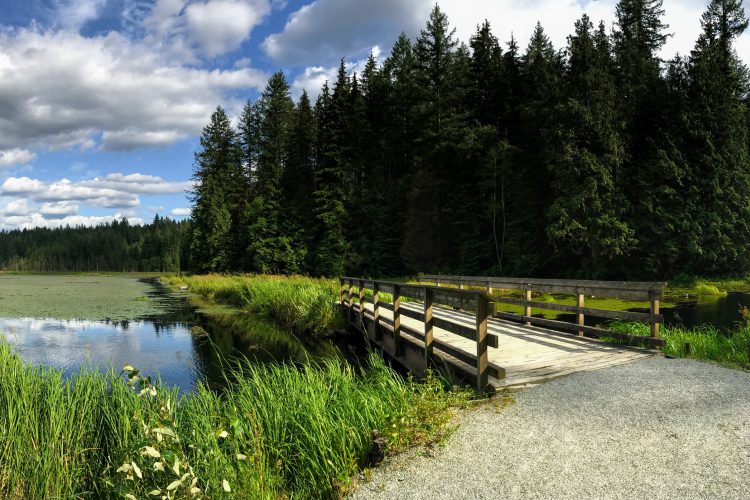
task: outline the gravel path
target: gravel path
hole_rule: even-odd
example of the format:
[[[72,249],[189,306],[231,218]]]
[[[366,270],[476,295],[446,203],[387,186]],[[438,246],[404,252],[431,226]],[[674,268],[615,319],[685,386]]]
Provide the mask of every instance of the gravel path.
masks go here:
[[[491,404],[462,414],[457,432],[429,457],[424,450],[414,450],[393,458],[374,470],[371,481],[360,486],[351,497],[355,499],[426,499],[489,498],[750,498],[750,374],[690,360],[652,358],[640,362],[592,372],[583,372],[516,393],[514,405],[499,409]]]

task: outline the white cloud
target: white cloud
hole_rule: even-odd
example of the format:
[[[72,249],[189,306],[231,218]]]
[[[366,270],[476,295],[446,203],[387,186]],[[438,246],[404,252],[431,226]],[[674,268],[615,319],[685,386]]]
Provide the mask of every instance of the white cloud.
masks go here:
[[[130,224],[137,225],[143,225],[144,221],[140,218],[136,217],[125,217],[124,214],[118,212],[112,215],[98,216],[92,216],[72,215],[56,218],[47,218],[40,213],[33,213],[29,215],[20,216],[0,217],[0,229],[28,229],[36,227],[42,227],[53,228],[69,226],[71,227],[80,226],[95,226],[126,218]]]
[[[24,165],[34,161],[37,157],[37,155],[26,149],[14,148],[15,149],[4,150],[0,151],[0,168],[4,168],[16,165]]]
[[[275,61],[285,64],[310,66],[319,65],[332,65],[342,57],[364,57],[372,46],[385,43],[388,47],[395,41],[401,31],[414,36],[427,19],[426,15],[434,0],[318,0],[302,7],[290,15],[282,32],[268,36],[263,43],[264,51]]]
[[[49,218],[64,218],[64,217],[77,214],[79,209],[78,205],[71,202],[63,201],[61,202],[44,203],[39,210],[40,214]]]
[[[369,47],[375,45],[390,48],[402,30],[413,39],[425,25],[430,11],[435,4],[434,0],[414,0],[407,2],[392,0],[318,0],[302,7],[290,15],[283,30],[267,37],[263,44],[266,54],[281,63],[308,66],[299,77],[299,81],[322,82],[324,70],[341,58],[364,58]],[[438,3],[447,16],[459,39],[467,43],[479,24],[486,19],[490,21],[495,35],[504,43],[514,35],[523,51],[538,20],[558,50],[565,47],[575,21],[586,12],[596,24],[602,19],[609,29],[614,24],[616,0],[442,0]],[[709,0],[664,0],[665,22],[670,25],[668,32],[672,34],[661,53],[663,59],[670,59],[678,52],[686,56],[694,46],[700,31],[700,17]],[[743,60],[750,62],[750,32],[746,32],[737,42],[737,50]]]
[[[213,0],[203,3],[194,3],[186,6],[185,13],[187,28],[191,38],[201,49],[204,54],[210,57],[217,56],[238,48],[243,41],[249,36],[252,29],[262,21],[271,12],[271,6],[268,0]]]
[[[0,194],[9,195],[21,194],[26,195],[42,192],[45,187],[45,183],[39,180],[22,177],[19,178],[11,177],[6,179],[0,187]]]
[[[166,53],[144,42],[134,42],[117,33],[88,38],[69,32],[39,32],[29,29],[0,31],[0,150],[45,148],[56,149],[75,147],[90,148],[101,136],[101,147],[108,150],[122,150],[170,144],[181,138],[198,135],[218,103],[228,102],[233,105],[232,93],[238,90],[262,89],[268,76],[257,69],[210,70],[193,67],[171,60]]]
[[[149,196],[182,193],[192,188],[192,182],[169,182],[158,177],[139,173],[127,175],[115,173],[102,177],[74,182],[68,179],[49,182],[23,177],[11,177],[5,180],[0,188],[0,195],[22,197],[39,202],[48,202],[46,206],[49,211],[63,207],[68,211],[75,205],[72,203],[64,204],[60,202],[79,202],[91,206],[109,208],[132,208],[140,205],[140,194]]]
[[[170,213],[172,216],[181,217],[187,217],[191,215],[192,211],[190,208],[173,208]]]
[[[6,216],[16,217],[21,216],[27,216],[32,212],[32,208],[30,208],[26,199],[21,198],[13,200],[7,204],[2,211],[2,214]]]
[[[102,177],[98,177],[91,180],[83,181],[79,184],[86,187],[111,189],[127,193],[144,194],[152,195],[163,194],[183,193],[192,189],[193,185],[193,181],[168,182],[157,176],[147,175],[138,173],[126,175],[119,173],[113,173]]]
[[[312,101],[320,94],[323,84],[327,81],[332,90],[338,74],[339,65],[327,67],[317,66],[307,67],[302,73],[298,74],[290,85],[293,96],[297,98],[301,95],[303,90],[307,91]],[[347,72],[350,76],[355,73],[360,76],[365,68],[368,57],[354,61],[345,62],[345,67]],[[379,60],[381,53],[380,47],[376,46],[369,50],[375,58]]]
[[[102,9],[106,4],[106,0],[68,0],[58,4],[56,18],[63,27],[73,29],[77,31],[88,21],[98,18]]]

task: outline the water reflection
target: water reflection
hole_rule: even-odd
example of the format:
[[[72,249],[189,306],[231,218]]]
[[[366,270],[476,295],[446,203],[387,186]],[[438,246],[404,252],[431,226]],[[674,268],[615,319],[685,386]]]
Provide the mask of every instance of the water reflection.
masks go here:
[[[225,380],[224,369],[227,363],[248,359],[252,362],[287,361],[300,362],[327,357],[340,357],[342,352],[331,340],[306,343],[268,322],[249,317],[244,314],[201,314],[190,305],[185,294],[173,294],[156,280],[147,280],[151,284],[150,299],[159,303],[160,314],[126,321],[97,321],[26,318],[0,318],[0,331],[26,362],[37,365],[47,365],[60,369],[68,376],[84,365],[104,371],[113,367],[118,371],[126,364],[133,365],[147,375],[160,376],[164,383],[177,386],[182,390],[190,390],[201,380],[213,387],[221,386]]]
[[[684,326],[690,328],[701,325],[708,324],[724,329],[736,328],[737,324],[744,322],[739,310],[743,307],[750,307],[750,293],[744,292],[733,292],[723,296],[702,296],[689,300],[677,302],[673,308],[667,308],[662,311],[665,317],[665,322],[669,325]]]

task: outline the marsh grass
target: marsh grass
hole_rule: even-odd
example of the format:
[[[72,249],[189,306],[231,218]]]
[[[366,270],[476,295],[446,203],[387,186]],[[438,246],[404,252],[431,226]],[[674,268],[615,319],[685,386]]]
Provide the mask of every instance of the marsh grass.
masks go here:
[[[376,355],[370,356],[368,368],[355,368],[332,361],[316,363],[301,367],[285,364],[236,365],[221,395],[202,385],[184,396],[147,378],[130,366],[119,374],[82,371],[65,380],[59,371],[25,365],[7,344],[0,344],[0,498],[70,498],[93,497],[118,498],[280,498],[331,498],[345,493],[351,476],[367,464],[374,429],[387,440],[387,450],[394,451],[415,443],[438,439],[447,431],[451,407],[465,403],[465,394],[447,392],[442,381],[429,377],[424,382],[404,381]]]
[[[191,291],[209,299],[244,309],[256,315],[273,321],[296,334],[309,334],[320,336],[337,327],[341,320],[336,310],[336,302],[339,298],[339,284],[333,279],[317,279],[299,276],[270,276],[266,275],[248,276],[231,276],[210,274],[191,276],[171,276],[164,278],[174,287],[186,284]]]
[[[668,355],[672,356],[714,361],[726,366],[734,368],[750,368],[750,326],[739,324],[735,330],[726,332],[711,325],[704,325],[690,329],[679,327],[662,325],[661,336],[667,341],[662,351]],[[633,335],[650,336],[650,325],[641,323],[613,321],[608,324],[608,328],[616,331]],[[615,339],[608,340],[617,342]]]

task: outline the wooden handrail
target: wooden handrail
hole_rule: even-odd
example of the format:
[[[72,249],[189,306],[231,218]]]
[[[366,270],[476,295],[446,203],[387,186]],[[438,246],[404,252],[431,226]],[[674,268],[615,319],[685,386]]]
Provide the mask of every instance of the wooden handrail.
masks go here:
[[[346,309],[349,322],[353,322],[353,313],[357,313],[365,332],[375,340],[382,340],[381,322],[389,327],[393,334],[394,356],[404,356],[404,348],[408,344],[414,349],[414,336],[422,341],[424,357],[428,362],[436,355],[445,360],[444,353],[455,359],[449,362],[466,371],[466,360],[472,360],[477,390],[482,391],[488,386],[488,376],[503,373],[502,369],[488,364],[487,347],[499,347],[499,337],[488,332],[488,317],[495,317],[593,337],[614,337],[633,343],[659,347],[664,345],[664,340],[659,338],[659,327],[664,318],[659,312],[659,303],[665,283],[600,282],[576,280],[531,280],[504,278],[421,276],[419,285],[377,280],[366,280],[349,277],[339,277],[341,303]],[[648,297],[651,304],[650,312],[614,311],[585,307],[584,296],[593,290],[614,290],[622,283],[628,284],[621,291],[620,297]],[[622,334],[602,328],[584,325],[585,315],[607,318],[618,318],[651,322],[651,337]],[[466,353],[457,358],[445,344],[433,338],[435,327],[476,342],[476,353]],[[436,303],[475,311],[476,322],[473,326],[433,316]],[[533,291],[557,293],[573,293],[576,297],[576,306],[531,300]],[[576,323],[532,317],[532,307],[574,313]],[[523,315],[495,311],[494,302],[523,306]],[[523,299],[489,295],[493,288],[519,290],[523,292]],[[402,316],[424,322],[423,330],[417,331],[402,325]],[[422,308],[406,307],[402,304],[404,298],[423,302]],[[384,309],[392,311],[393,321],[382,318],[380,312]],[[383,300],[382,292],[390,292],[393,296],[392,304]],[[374,305],[372,314],[365,308],[368,301]],[[447,288],[443,284],[457,285],[463,288]],[[372,299],[368,300],[366,290],[372,290]],[[372,321],[370,329],[365,323],[365,319]],[[354,286],[359,289],[355,295]]]
[[[661,300],[667,282],[643,282],[549,279],[494,277],[426,275],[420,275],[417,280],[421,283],[449,284],[460,286],[470,286],[494,289],[529,290],[537,292],[558,293],[574,295],[585,295],[627,299],[639,301]]]
[[[663,317],[659,312],[662,297],[666,282],[645,282],[545,279],[496,277],[420,275],[418,279],[419,283],[435,283],[439,286],[444,284],[457,285],[462,288],[466,286],[479,287],[486,289],[488,293],[497,288],[522,291],[525,297],[521,300],[494,296],[491,301],[520,305],[524,307],[524,323],[529,327],[532,307],[543,309],[573,312],[576,316],[576,324],[582,327],[577,332],[581,335],[588,333],[585,327],[585,315],[608,318],[617,318],[648,322],[651,326],[651,338],[658,338]],[[612,311],[584,307],[585,295],[650,302],[650,313],[642,313],[626,311]],[[558,293],[576,296],[576,306],[570,306],[532,301],[532,292],[545,293]]]

